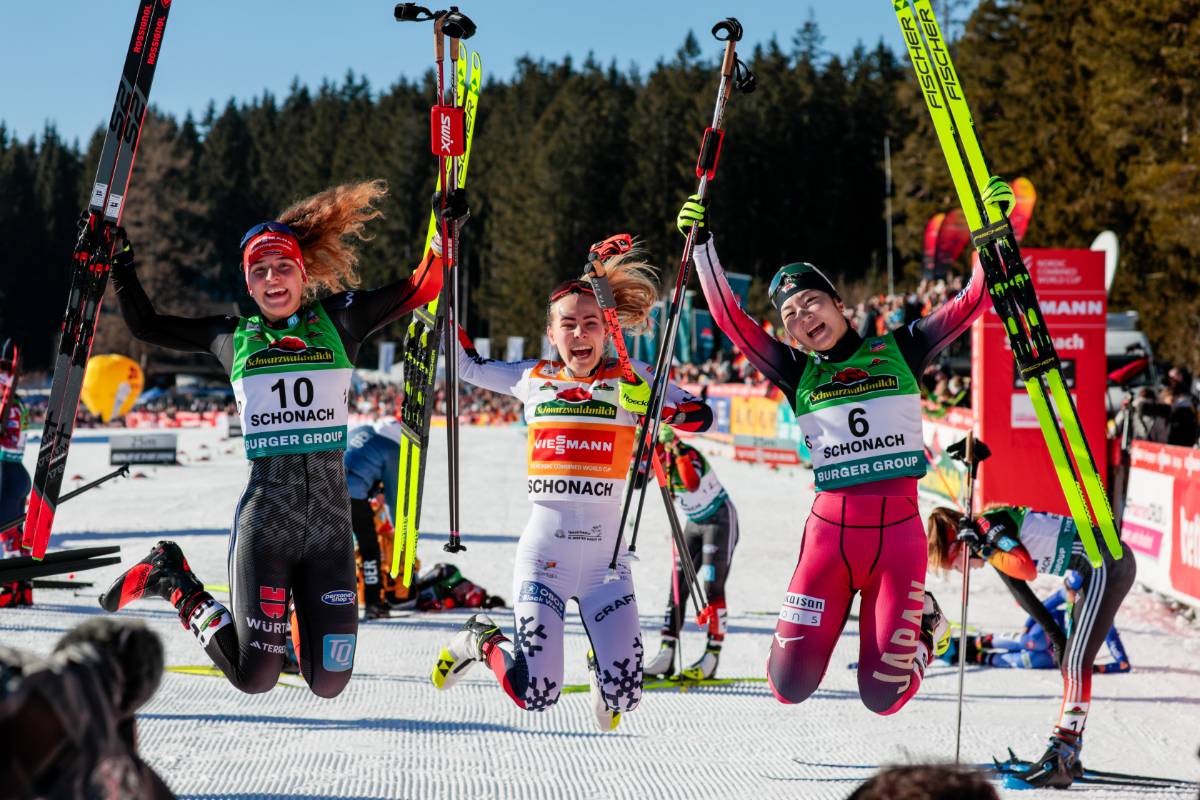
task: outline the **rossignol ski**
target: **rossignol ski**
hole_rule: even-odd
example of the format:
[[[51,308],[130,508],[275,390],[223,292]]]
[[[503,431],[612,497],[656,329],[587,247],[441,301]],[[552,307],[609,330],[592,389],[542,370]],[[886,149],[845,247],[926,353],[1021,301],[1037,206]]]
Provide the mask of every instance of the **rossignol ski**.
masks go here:
[[[1097,526],[1112,557],[1119,560],[1123,553],[1105,491],[1088,444],[1080,426],[1077,410],[1063,379],[1060,362],[1042,314],[1030,274],[1024,264],[1014,232],[1006,215],[997,207],[984,205],[980,198],[990,179],[968,104],[929,0],[891,0],[905,43],[980,258],[992,304],[1003,322],[1013,355],[1033,405],[1055,469],[1090,562],[1099,567],[1102,558],[1095,532]]]
[[[458,469],[457,362],[452,356],[457,329],[457,272],[453,269],[458,257],[458,232],[455,225],[441,224],[444,278],[442,295],[415,311],[406,336],[404,352],[404,397],[401,408],[401,444],[398,489],[398,514],[390,573],[394,579],[400,574],[400,559],[403,552],[403,585],[411,586],[424,482],[425,458],[436,394],[435,384],[439,344],[443,344],[447,353],[447,430],[450,479],[450,534],[445,549],[452,553],[464,549],[459,540],[458,505]],[[476,25],[456,8],[434,12],[411,3],[398,4],[394,10],[397,21],[434,21],[435,49],[438,71],[438,103],[432,110],[431,129],[433,151],[439,158],[438,188],[443,190],[443,203],[449,192],[465,185],[482,76],[481,60],[477,52],[468,53],[461,41],[474,34]],[[454,77],[451,93],[446,91],[444,76],[444,39],[449,38]],[[431,214],[426,251],[439,229],[437,214]]]
[[[696,193],[704,200],[708,185],[714,178],[724,137],[724,119],[726,105],[733,89],[747,94],[755,89],[755,77],[736,55],[736,45],[744,31],[737,19],[730,17],[716,23],[711,30],[714,38],[725,43],[716,101],[710,126],[704,131],[695,170],[698,181]],[[639,431],[633,462],[636,469],[645,462],[647,447],[652,448],[656,441],[666,394],[674,346],[685,296],[686,285],[690,276],[692,253],[697,228],[694,224],[687,233],[670,305],[663,321],[664,332],[656,358],[646,421]],[[618,534],[610,567],[615,570],[621,540],[635,493],[639,498],[628,550],[634,551],[645,498],[646,483],[642,481],[641,488],[635,488],[635,481],[630,481],[623,505]]]
[[[76,416],[84,374],[107,281],[118,227],[120,222],[172,0],[140,0],[87,211],[74,250],[72,279],[54,368],[53,379],[29,503],[29,513],[21,545],[37,560],[44,556],[50,536]]]
[[[586,268],[588,280],[602,313],[616,352],[623,379],[632,383],[638,379],[629,356],[622,330],[615,299],[604,263],[614,256],[628,252],[634,247],[630,234],[618,234],[591,246]],[[653,467],[664,501],[675,551],[683,572],[688,591],[699,620],[707,620],[707,601],[696,574],[670,492],[669,480],[656,450],[651,449]],[[621,528],[617,536],[619,546]]]

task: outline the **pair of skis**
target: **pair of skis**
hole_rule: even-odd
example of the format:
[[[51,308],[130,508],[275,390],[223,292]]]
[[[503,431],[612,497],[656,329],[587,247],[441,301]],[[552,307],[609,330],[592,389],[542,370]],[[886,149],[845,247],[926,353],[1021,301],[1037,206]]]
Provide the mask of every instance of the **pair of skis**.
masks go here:
[[[979,255],[992,304],[1004,324],[1010,346],[1029,395],[1055,469],[1089,560],[1096,567],[1103,562],[1095,531],[1097,527],[1112,558],[1120,560],[1123,552],[1106,494],[1061,371],[1061,365],[1039,305],[1032,279],[1023,261],[1012,226],[1002,210],[982,204],[981,197],[990,175],[977,139],[973,119],[930,0],[891,0],[922,92]]]
[[[440,222],[443,255],[444,283],[440,296],[414,312],[406,336],[404,350],[404,397],[401,407],[401,431],[398,490],[398,514],[390,573],[394,579],[400,574],[403,553],[403,586],[410,586],[416,553],[431,417],[435,401],[439,342],[446,352],[446,417],[450,490],[450,533],[445,549],[453,553],[465,549],[460,542],[458,481],[458,382],[455,352],[457,332],[458,232],[456,223]],[[438,186],[445,206],[450,192],[465,186],[476,119],[482,76],[481,56],[476,52],[469,53],[462,41],[475,33],[475,24],[455,7],[435,13],[409,2],[395,6],[397,21],[433,21],[438,78],[438,101],[431,114],[432,150],[439,158]],[[448,88],[444,77],[444,49],[448,37],[453,78]],[[438,214],[431,214],[425,253],[439,228]]]
[[[726,105],[734,88],[743,93],[751,93],[757,84],[754,76],[736,54],[736,46],[743,34],[743,28],[736,18],[730,17],[715,23],[711,34],[725,45],[716,100],[711,123],[704,133],[695,170],[698,181],[696,192],[703,202],[707,195],[708,184],[714,180],[725,133],[724,122]],[[639,430],[633,461],[634,469],[639,470],[656,443],[668,386],[675,343],[690,273],[697,227],[694,223],[687,233],[671,301],[664,322],[664,332],[656,358],[646,420]],[[628,551],[634,552],[645,499],[646,481],[637,488],[632,480],[625,497],[618,531],[623,534],[635,494],[639,497]],[[609,568],[615,570],[622,536],[618,534]],[[680,552],[681,561],[688,561],[686,548]]]
[[[53,377],[22,543],[36,561],[44,558],[51,533],[76,416],[83,379],[108,278],[111,261],[145,115],[172,0],[140,0],[133,29],[101,153],[87,212],[74,250],[72,279],[53,373]]]

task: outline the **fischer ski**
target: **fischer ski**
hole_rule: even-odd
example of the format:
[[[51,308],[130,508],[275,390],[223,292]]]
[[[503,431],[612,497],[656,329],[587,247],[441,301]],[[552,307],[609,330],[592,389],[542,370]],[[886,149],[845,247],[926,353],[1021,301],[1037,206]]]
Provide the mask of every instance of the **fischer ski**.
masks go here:
[[[54,368],[53,379],[29,503],[29,513],[21,544],[36,559],[43,558],[49,541],[73,430],[86,366],[108,277],[117,228],[122,216],[155,70],[158,62],[171,0],[141,0],[114,102],[85,219],[81,221],[79,235],[73,254],[74,267]]]
[[[736,54],[736,46],[743,33],[743,28],[736,18],[730,17],[715,23],[711,34],[725,45],[716,100],[711,123],[702,136],[695,172],[698,182],[696,193],[703,199],[706,195],[709,182],[714,180],[725,133],[724,122],[726,106],[733,89],[749,94],[756,86],[755,77]],[[645,462],[647,448],[652,449],[656,441],[666,394],[674,346],[685,296],[686,285],[690,276],[692,254],[697,228],[693,224],[686,237],[670,306],[664,319],[664,334],[656,357],[646,423],[640,429],[632,463],[638,467]],[[638,489],[631,480],[624,501],[610,569],[615,570],[619,548],[635,493],[638,497],[638,504],[628,551],[634,552],[645,498],[646,482]]]
[[[1098,567],[1103,561],[1095,533],[1097,527],[1112,558],[1119,560],[1123,552],[1104,488],[1061,371],[1061,365],[1039,305],[1032,279],[1024,264],[1014,231],[1006,215],[995,206],[985,206],[980,199],[990,177],[975,131],[975,124],[929,0],[891,0],[914,70],[978,252],[992,304],[1003,322],[1011,349],[1035,411],[1047,448],[1089,560]]]
[[[398,519],[395,528],[390,575],[399,576],[406,587],[411,585],[418,536],[430,426],[436,398],[436,377],[439,346],[445,344],[448,366],[457,364],[451,355],[458,326],[454,318],[457,274],[453,268],[457,258],[457,231],[443,225],[444,279],[442,294],[414,312],[405,339],[403,361],[405,397],[401,405],[401,433],[398,490]],[[461,40],[472,36],[476,26],[454,6],[448,11],[433,12],[409,2],[396,5],[395,16],[398,21],[435,21],[436,50],[440,77],[443,62],[442,37],[449,37],[454,75],[453,96],[439,88],[438,106],[433,109],[435,153],[442,153],[442,133],[461,140],[461,152],[439,159],[438,189],[465,187],[474,134],[482,75],[481,58],[477,52],[469,52]],[[451,525],[446,549],[452,552],[463,549],[459,541],[457,479],[457,395],[447,373],[447,419],[451,490]],[[429,249],[440,225],[436,214],[431,214],[425,250]]]

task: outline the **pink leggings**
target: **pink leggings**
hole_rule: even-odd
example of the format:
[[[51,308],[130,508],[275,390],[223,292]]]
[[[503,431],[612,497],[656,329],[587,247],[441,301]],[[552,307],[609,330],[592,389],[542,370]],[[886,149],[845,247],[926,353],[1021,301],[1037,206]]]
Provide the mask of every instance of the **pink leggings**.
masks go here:
[[[846,621],[854,592],[862,592],[858,678],[861,699],[868,708],[881,715],[894,714],[917,692],[928,653],[919,636],[924,603],[927,545],[915,498],[819,493],[807,520],[798,561],[779,615],[767,667],[769,685],[781,703],[798,703],[808,698],[819,686]]]

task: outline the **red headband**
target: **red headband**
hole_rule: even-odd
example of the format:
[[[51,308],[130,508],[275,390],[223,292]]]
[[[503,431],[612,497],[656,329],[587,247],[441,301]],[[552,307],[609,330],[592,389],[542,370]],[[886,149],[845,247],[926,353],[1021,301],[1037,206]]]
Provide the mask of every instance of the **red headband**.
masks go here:
[[[252,266],[259,261],[269,256],[282,256],[294,260],[299,267],[304,283],[308,280],[302,252],[298,240],[294,237],[286,233],[267,230],[253,237],[247,244],[243,251],[243,266],[246,279],[249,286],[249,272]]]

